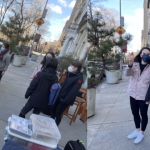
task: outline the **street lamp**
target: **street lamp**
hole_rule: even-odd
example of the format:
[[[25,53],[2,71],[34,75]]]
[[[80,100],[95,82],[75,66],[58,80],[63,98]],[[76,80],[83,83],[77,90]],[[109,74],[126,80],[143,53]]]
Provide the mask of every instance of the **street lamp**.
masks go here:
[[[121,0],[120,1],[120,27],[121,25]],[[122,70],[122,59],[120,59],[120,70]],[[120,47],[120,54],[122,58],[122,47]]]

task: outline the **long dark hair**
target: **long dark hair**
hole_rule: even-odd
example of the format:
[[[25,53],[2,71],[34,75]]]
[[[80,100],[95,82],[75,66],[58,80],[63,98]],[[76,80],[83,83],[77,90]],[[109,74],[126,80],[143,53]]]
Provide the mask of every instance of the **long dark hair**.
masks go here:
[[[58,65],[58,60],[55,58],[53,58],[49,60],[45,63],[45,68],[52,68],[56,70]]]
[[[8,50],[9,48],[9,44],[7,43],[5,43],[3,44],[6,49]]]
[[[46,58],[48,54],[51,54],[53,59],[54,57],[55,59],[55,55],[54,52],[47,52],[42,61],[41,60],[42,67],[43,69],[43,65],[44,66],[46,62]]]
[[[143,47],[140,51],[138,55],[134,58],[134,62],[136,62],[140,63],[141,61],[141,56],[140,56],[143,50],[146,49],[150,51],[150,48],[146,47]],[[148,62],[149,64],[150,62],[150,61]]]

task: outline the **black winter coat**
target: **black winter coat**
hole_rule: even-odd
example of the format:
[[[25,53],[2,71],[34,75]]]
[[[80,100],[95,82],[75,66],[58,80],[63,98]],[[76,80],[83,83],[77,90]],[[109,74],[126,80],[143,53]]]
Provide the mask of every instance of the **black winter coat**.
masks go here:
[[[82,85],[83,81],[83,77],[82,73],[78,72],[76,73],[67,73],[66,79],[64,81],[61,85],[61,90],[59,95],[58,98],[61,99],[61,102],[68,105],[73,105],[74,102],[76,97],[77,96],[80,89]]]
[[[150,84],[146,94],[145,99],[145,101],[149,102],[150,100]]]
[[[58,82],[58,78],[56,74],[56,71],[52,68],[48,68],[44,69],[36,75],[35,76],[28,89],[27,90],[26,95],[25,93],[25,98],[31,97],[29,99],[29,103],[33,105],[35,107],[43,109],[47,107],[49,99],[50,91],[50,89],[53,84]]]

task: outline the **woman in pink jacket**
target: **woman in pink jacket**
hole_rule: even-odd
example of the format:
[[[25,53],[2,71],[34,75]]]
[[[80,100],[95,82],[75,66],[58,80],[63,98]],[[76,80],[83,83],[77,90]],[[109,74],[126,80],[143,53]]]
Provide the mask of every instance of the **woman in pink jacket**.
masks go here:
[[[144,132],[146,128],[148,121],[148,116],[147,114],[148,110],[149,102],[146,102],[145,99],[148,89],[150,82],[150,49],[146,47],[145,47],[143,48],[142,48],[138,55],[134,58],[133,58],[134,56],[133,55],[129,57],[129,65],[125,70],[125,75],[127,76],[131,76],[131,78],[128,89],[128,93],[130,96],[130,103],[131,109],[134,119],[134,121],[136,129],[132,134],[128,135],[128,139],[131,139],[136,138],[134,142],[136,144],[140,143],[143,140],[144,136]],[[139,112],[140,109],[140,114]]]
[[[43,59],[39,65],[38,63],[38,65],[35,69],[31,76],[30,83],[32,81],[34,77],[38,72],[42,70],[46,62],[47,61],[51,58],[55,58],[55,54],[52,52],[48,52]]]

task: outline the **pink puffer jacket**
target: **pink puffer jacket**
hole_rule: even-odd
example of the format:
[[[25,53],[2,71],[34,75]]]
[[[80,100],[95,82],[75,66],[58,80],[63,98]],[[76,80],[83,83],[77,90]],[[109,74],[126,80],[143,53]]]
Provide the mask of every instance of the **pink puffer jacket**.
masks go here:
[[[40,71],[41,71],[42,65],[43,64],[39,64],[35,69],[31,76],[31,79],[33,79],[36,74]]]
[[[150,65],[148,64],[140,75],[141,70],[140,69],[140,64],[138,63],[133,63],[133,65],[130,69],[130,67],[127,67],[125,70],[125,75],[128,76],[132,76],[131,78],[127,92],[129,95],[137,100],[145,100],[145,98],[150,82]]]

